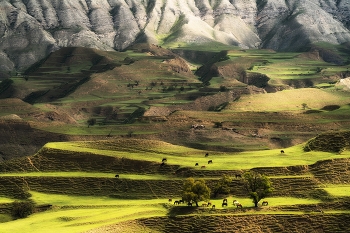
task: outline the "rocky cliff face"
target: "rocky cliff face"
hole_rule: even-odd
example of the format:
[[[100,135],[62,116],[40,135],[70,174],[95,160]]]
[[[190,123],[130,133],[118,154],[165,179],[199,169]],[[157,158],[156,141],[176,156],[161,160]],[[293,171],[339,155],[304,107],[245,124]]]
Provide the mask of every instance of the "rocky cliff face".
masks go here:
[[[73,46],[83,46],[106,50],[122,50],[134,43],[141,42],[148,42],[158,44],[175,45],[179,44],[215,42],[239,46],[243,48],[269,48],[277,50],[296,50],[302,48],[310,43],[322,41],[335,44],[350,41],[350,2],[346,0],[210,0],[64,0],[0,0],[0,69],[3,75],[12,70],[19,70],[27,67],[60,47]]]

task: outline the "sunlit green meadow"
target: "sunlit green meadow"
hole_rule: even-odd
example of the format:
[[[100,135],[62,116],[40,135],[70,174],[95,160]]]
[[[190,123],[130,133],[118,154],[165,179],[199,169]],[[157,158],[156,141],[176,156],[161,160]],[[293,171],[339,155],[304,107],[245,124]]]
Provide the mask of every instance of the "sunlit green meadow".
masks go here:
[[[111,148],[105,147],[102,140],[98,150],[92,143],[86,142],[55,142],[46,144],[44,148],[61,149],[59,150],[72,151],[72,157],[74,152],[86,152],[98,155],[128,158],[132,160],[142,160],[160,163],[163,158],[167,157],[167,164],[172,165],[179,165],[183,167],[194,167],[195,162],[200,165],[197,169],[201,169],[202,164],[209,170],[231,170],[250,169],[256,167],[277,167],[301,165],[310,165],[318,161],[337,158],[346,158],[350,157],[350,151],[344,151],[341,155],[332,153],[315,151],[307,152],[303,152],[303,145],[299,145],[284,149],[285,153],[281,154],[279,149],[256,151],[248,151],[237,153],[232,153],[214,152],[210,153],[210,157],[204,157],[206,151],[198,150],[181,146],[178,146],[167,143],[162,143],[159,147],[153,146],[152,140],[148,145],[146,140],[142,140],[139,144],[145,147],[140,146],[132,150],[128,147],[113,147]],[[139,140],[131,140],[131,144],[135,143]],[[209,159],[214,162],[207,165]],[[127,145],[129,141],[122,141]]]
[[[260,112],[267,111],[299,111],[304,110],[302,104],[306,104],[308,108],[315,109],[320,109],[327,105],[331,105],[335,104],[342,105],[348,104],[349,102],[350,93],[343,92],[335,93],[331,91],[313,88],[304,88],[302,89],[285,90],[280,92],[255,95],[243,96],[237,101],[230,103],[227,109],[223,110],[228,112],[231,111],[237,112],[250,111]],[[313,97],[317,96],[317,98]]]
[[[122,200],[105,197],[81,196],[74,196],[50,194],[46,194],[37,192],[31,192],[32,196],[31,198],[37,205],[45,204],[49,204],[53,205],[52,209],[44,212],[35,213],[24,219],[19,219],[11,222],[1,223],[1,232],[5,233],[9,232],[14,233],[28,232],[39,233],[44,233],[52,230],[56,233],[63,233],[67,232],[71,233],[80,232],[106,225],[139,218],[144,218],[158,216],[165,216],[167,211],[163,204],[169,201],[165,199],[143,200]]]
[[[47,194],[36,192],[31,192],[32,196],[31,199],[39,205],[49,203],[53,205],[52,209],[44,212],[35,213],[26,218],[9,222],[1,223],[1,232],[5,233],[9,232],[13,233],[24,232],[43,233],[48,231],[48,229],[52,230],[56,233],[67,232],[72,233],[85,231],[102,226],[139,218],[145,218],[159,216],[166,216],[168,212],[164,204],[169,202],[165,199],[141,200],[123,200],[104,197],[92,197],[60,195],[52,194]],[[258,214],[268,214],[270,210],[268,207],[276,207],[286,205],[317,204],[321,201],[314,199],[306,199],[290,197],[272,197],[265,200],[270,204],[259,211]],[[228,198],[229,203],[227,207],[221,207],[222,199],[209,200],[218,210],[223,209],[237,209],[233,204],[233,200],[237,200],[246,208],[254,206],[250,198],[238,198],[230,195]],[[244,214],[257,214],[249,211]],[[240,211],[235,214],[242,214]],[[280,214],[286,213],[282,211]],[[172,203],[167,204],[172,206]]]

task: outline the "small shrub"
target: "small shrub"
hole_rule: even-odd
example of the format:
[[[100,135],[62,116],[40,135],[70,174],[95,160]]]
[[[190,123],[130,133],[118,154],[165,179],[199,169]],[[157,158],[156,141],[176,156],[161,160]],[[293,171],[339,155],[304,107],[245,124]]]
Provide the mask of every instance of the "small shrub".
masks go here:
[[[214,122],[214,127],[217,128],[221,128],[223,124],[221,123],[223,122]]]
[[[28,216],[34,212],[35,205],[34,204],[32,201],[16,201],[12,203],[11,215],[15,218],[24,218]]]
[[[221,85],[220,88],[220,92],[224,92],[228,91],[227,87],[223,85]]]
[[[88,126],[88,127],[92,126],[96,124],[96,119],[94,118],[90,118],[90,120],[89,118],[87,122]]]
[[[324,106],[321,110],[329,111],[333,111],[338,109],[341,107],[338,105],[326,105],[328,106]]]

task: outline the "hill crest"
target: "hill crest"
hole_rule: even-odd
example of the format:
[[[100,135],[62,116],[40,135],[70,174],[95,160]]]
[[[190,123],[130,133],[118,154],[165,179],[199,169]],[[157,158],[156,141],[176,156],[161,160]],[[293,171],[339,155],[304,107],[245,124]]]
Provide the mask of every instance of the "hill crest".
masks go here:
[[[121,0],[115,1],[102,0],[97,3],[90,1],[27,1],[1,1],[0,6],[0,20],[1,54],[0,58],[3,75],[14,69],[24,69],[58,48],[75,46],[96,48],[102,50],[122,50],[135,43],[145,42],[175,47],[186,44],[210,44],[211,46],[221,44],[235,45],[244,48],[266,48],[283,51],[300,50],[313,43],[322,41],[334,44],[350,42],[350,31],[349,2],[343,1],[287,1],[283,2],[274,0],[264,1],[188,1],[184,2],[176,0],[161,1],[157,0],[141,2]]]

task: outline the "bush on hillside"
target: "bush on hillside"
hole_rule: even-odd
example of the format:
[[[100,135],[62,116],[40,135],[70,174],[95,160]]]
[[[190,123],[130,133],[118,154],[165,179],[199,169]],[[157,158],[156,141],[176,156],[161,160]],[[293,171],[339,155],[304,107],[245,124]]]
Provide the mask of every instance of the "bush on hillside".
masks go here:
[[[12,79],[6,79],[1,82],[0,83],[0,94],[6,90],[12,85],[13,81]]]
[[[12,203],[11,215],[15,218],[24,218],[28,216],[34,212],[35,206],[33,202],[31,201],[16,201]]]
[[[268,86],[268,81],[269,83],[270,78],[264,74],[256,73],[250,73],[248,79],[248,83],[249,85],[253,85],[259,88],[266,88],[264,87]]]
[[[95,118],[91,118],[87,120],[88,127],[92,126],[96,124],[96,119]]]
[[[338,109],[341,107],[338,105],[326,105],[328,106],[324,106],[321,110],[329,111],[333,111]]]

